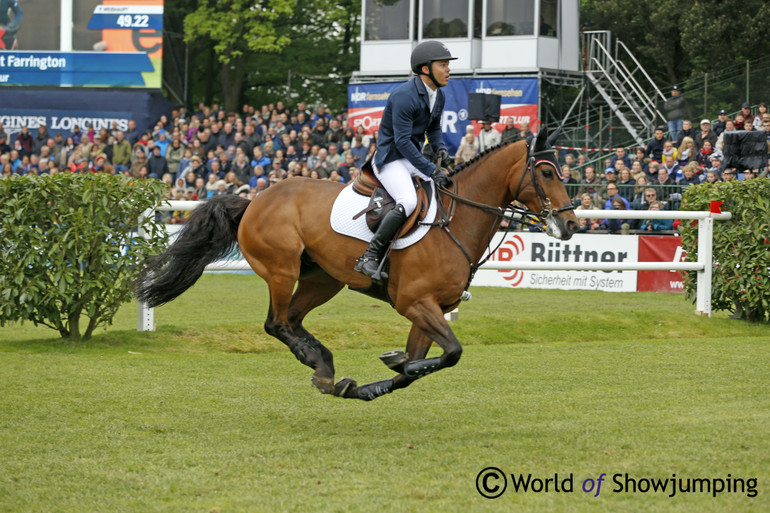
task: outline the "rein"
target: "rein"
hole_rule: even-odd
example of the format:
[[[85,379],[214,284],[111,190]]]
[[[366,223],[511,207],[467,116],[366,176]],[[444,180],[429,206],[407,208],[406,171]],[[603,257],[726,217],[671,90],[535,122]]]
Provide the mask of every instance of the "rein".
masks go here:
[[[548,154],[552,155],[552,150],[530,151],[528,155],[527,167],[521,176],[513,198],[517,198],[522,190],[531,183],[535,189],[542,210],[538,213],[512,204],[506,207],[493,206],[471,200],[457,194],[457,183],[453,182],[453,191],[443,187],[436,186],[436,191],[442,196],[448,196],[450,200],[449,208],[445,210],[442,201],[438,201],[438,220],[431,223],[419,223],[426,226],[438,226],[446,232],[463,253],[470,266],[470,273],[464,290],[467,291],[477,271],[499,248],[505,240],[504,236],[495,248],[491,249],[490,245],[501,219],[506,218],[512,220],[528,220],[535,224],[542,225],[544,219],[552,218],[554,214],[558,214],[565,211],[574,210],[574,206],[570,204],[556,210],[552,208],[550,199],[546,194],[537,178],[536,167],[541,164],[547,164],[555,169],[557,176],[561,177],[561,171],[549,160],[537,160],[537,157]],[[456,201],[478,209],[495,216],[496,220],[488,236],[488,248],[487,255],[479,262],[475,263],[465,248],[449,228],[456,208]],[[513,229],[510,222],[504,231],[506,236]],[[530,176],[530,182],[523,186],[525,176]]]

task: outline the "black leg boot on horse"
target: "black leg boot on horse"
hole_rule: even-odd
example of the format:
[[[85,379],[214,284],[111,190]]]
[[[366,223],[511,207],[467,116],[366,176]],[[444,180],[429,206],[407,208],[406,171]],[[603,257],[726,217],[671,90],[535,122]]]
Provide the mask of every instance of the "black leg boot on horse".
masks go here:
[[[388,274],[381,269],[383,258],[388,247],[392,240],[403,226],[407,218],[404,208],[400,203],[396,207],[385,215],[375,233],[368,247],[362,256],[357,261],[354,270],[368,276],[374,280],[388,280]]]

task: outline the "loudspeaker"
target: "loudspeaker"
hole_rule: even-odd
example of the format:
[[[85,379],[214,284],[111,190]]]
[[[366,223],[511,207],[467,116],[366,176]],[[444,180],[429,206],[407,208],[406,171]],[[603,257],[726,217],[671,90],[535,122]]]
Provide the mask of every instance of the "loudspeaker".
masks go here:
[[[501,95],[477,93],[468,93],[468,107],[469,119],[475,121],[489,121],[495,123],[499,122],[500,117]]]

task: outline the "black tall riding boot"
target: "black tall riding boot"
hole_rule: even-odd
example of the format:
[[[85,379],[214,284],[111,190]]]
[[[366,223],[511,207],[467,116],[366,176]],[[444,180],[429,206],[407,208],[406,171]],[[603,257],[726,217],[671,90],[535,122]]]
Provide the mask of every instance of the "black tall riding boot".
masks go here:
[[[370,277],[374,276],[378,269],[383,256],[390,242],[396,234],[402,227],[407,218],[404,208],[400,203],[394,209],[387,213],[381,222],[371,241],[369,246],[364,253],[357,261],[354,270],[362,273]],[[383,272],[381,274],[382,279],[388,279],[387,273]]]

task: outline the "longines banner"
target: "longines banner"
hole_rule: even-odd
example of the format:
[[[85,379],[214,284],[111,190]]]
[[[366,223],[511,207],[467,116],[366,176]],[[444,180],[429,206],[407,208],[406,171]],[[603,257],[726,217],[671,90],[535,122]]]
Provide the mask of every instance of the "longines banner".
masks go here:
[[[543,233],[515,232],[507,236],[490,260],[495,261],[548,262],[552,263],[565,262],[637,262],[641,261],[680,262],[684,255],[679,237],[621,235],[576,234],[568,241],[561,241]],[[482,270],[476,276],[472,284],[483,286],[577,290],[598,290],[612,292],[654,291],[665,292],[683,292],[682,275],[676,271],[557,271],[513,270]],[[497,234],[491,247],[496,247],[503,235]]]
[[[537,131],[537,110],[539,85],[537,77],[523,77],[521,78],[500,78],[478,79],[462,78],[452,79],[443,90],[447,98],[442,119],[442,130],[445,143],[452,154],[456,151],[468,125],[474,125],[476,136],[481,131],[480,124],[468,118],[468,93],[478,93],[501,95],[501,115],[499,123],[492,125],[501,133],[508,119],[512,118],[517,126],[524,121],[529,122],[531,131]],[[383,83],[354,84],[348,85],[348,116],[350,125],[355,128],[362,125],[369,135],[378,129],[386,103],[392,91],[404,82],[387,82]]]

